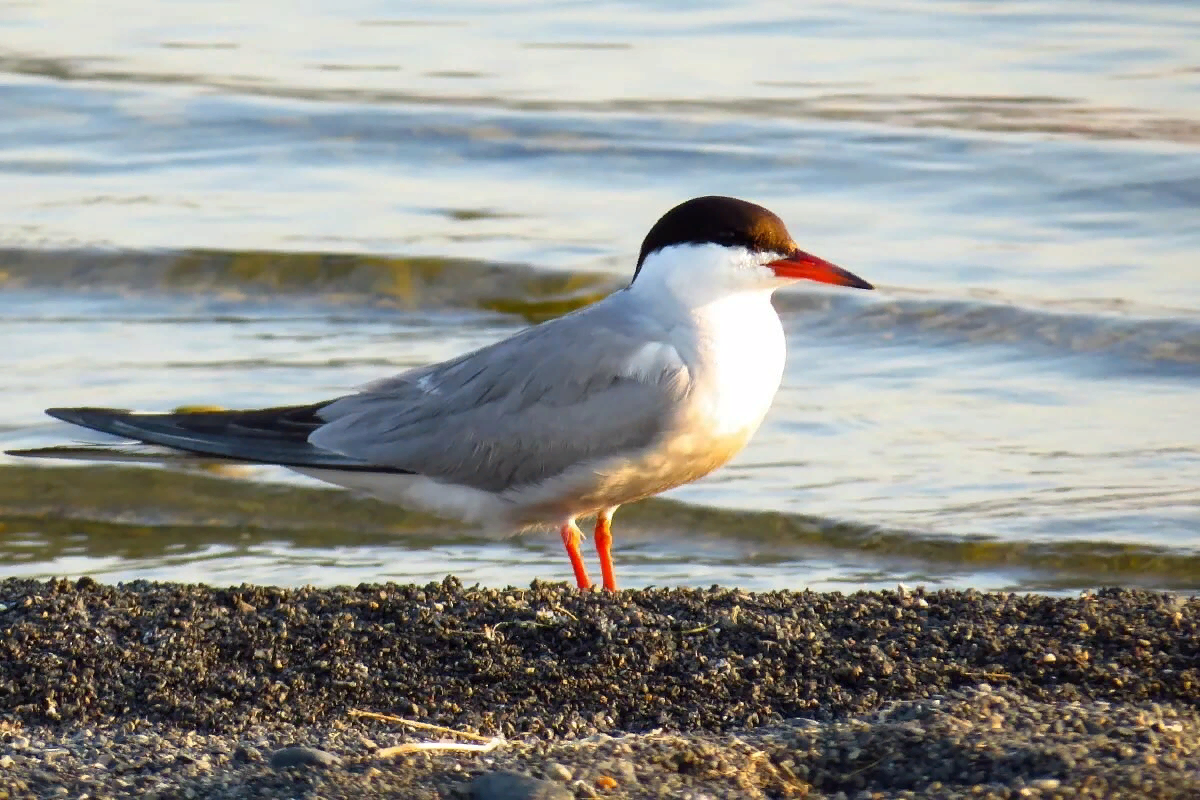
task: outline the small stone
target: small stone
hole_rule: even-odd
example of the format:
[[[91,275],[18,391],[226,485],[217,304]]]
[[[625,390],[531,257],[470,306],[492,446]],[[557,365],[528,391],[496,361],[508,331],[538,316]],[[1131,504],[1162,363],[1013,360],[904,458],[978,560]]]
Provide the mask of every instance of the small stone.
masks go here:
[[[505,771],[498,771],[481,774],[469,784],[470,797],[474,800],[573,800],[574,794],[560,784],[549,781],[537,779],[523,774]]]
[[[576,780],[571,786],[575,798],[583,798],[587,800],[601,797],[598,791],[592,784],[582,780]]]
[[[1062,783],[1059,779],[1051,778],[1041,778],[1030,782],[1031,787],[1044,791],[1052,791],[1058,789]]]
[[[625,785],[632,785],[638,782],[636,770],[634,763],[627,759],[617,759],[613,764],[613,770],[618,780]]]
[[[596,787],[604,791],[610,791],[617,788],[618,784],[617,780],[608,775],[601,775],[595,779],[594,784],[595,782]]]
[[[573,774],[572,770],[560,763],[555,762],[548,765],[546,769],[547,775],[551,779],[563,782],[569,782],[573,778]]]
[[[1058,660],[1054,653],[1046,652],[1041,658],[1041,663],[1054,663]]]
[[[340,760],[336,755],[322,750],[305,746],[289,746],[276,751],[271,756],[270,765],[277,769],[311,765],[328,766],[340,764]]]
[[[15,760],[10,755],[6,754],[0,757],[0,769],[6,769],[10,768],[15,764]]]
[[[249,762],[255,762],[262,761],[263,758],[260,750],[252,745],[239,745],[234,752],[233,756],[235,760]]]

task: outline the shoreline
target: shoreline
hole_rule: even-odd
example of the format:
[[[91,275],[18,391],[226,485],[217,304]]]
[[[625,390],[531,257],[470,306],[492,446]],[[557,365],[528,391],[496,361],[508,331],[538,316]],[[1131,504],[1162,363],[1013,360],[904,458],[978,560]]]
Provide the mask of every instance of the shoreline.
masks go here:
[[[839,797],[1107,797],[1195,797],[1200,791],[1200,598],[1116,589],[1072,598],[946,590],[834,593],[659,589],[590,594],[539,581],[524,589],[466,589],[454,578],[424,586],[366,585],[326,589],[249,586],[227,588],[143,582],[107,586],[85,577],[75,581],[0,580],[0,787],[11,797],[73,796],[248,797]],[[451,740],[476,746],[496,736],[504,740],[487,752],[442,750],[389,755],[388,748],[407,743]],[[533,777],[524,794],[487,794],[486,782],[504,782],[505,769]],[[338,764],[282,766],[283,760],[327,757],[281,750],[299,744],[337,757]],[[423,730],[357,713],[385,714],[472,735]]]
[[[284,558],[310,549],[389,548],[371,556],[405,565],[409,548],[505,541],[514,537],[493,535],[331,487],[297,485],[239,477],[242,466],[207,465],[216,472],[63,461],[48,465],[36,463],[0,464],[0,527],[31,533],[0,542],[0,561],[30,577],[29,565],[38,564],[37,577],[44,580],[61,571],[59,557],[84,555],[84,561],[73,561],[77,573],[98,572],[139,577],[151,569],[159,580],[204,579],[192,564],[211,563],[239,581],[274,582],[260,572],[232,569],[249,547],[284,548]],[[1188,548],[1080,537],[1025,540],[902,530],[803,514],[716,508],[655,496],[620,510],[620,545],[652,541],[668,550],[667,573],[724,575],[730,558],[753,560],[751,574],[761,581],[774,574],[792,575],[788,585],[828,575],[823,588],[837,589],[841,580],[867,580],[872,590],[919,582],[924,575],[964,588],[986,584],[990,589],[1063,593],[1110,585],[1185,592],[1200,592],[1200,555]],[[381,579],[374,569],[320,566],[321,585],[350,584]],[[569,576],[556,530],[545,533],[540,544],[553,556],[554,573],[527,570],[520,583],[545,575],[560,580]],[[449,566],[437,559],[401,575],[440,580]],[[512,575],[524,553],[497,563],[487,577]],[[639,585],[676,580],[650,570]],[[216,546],[228,553],[224,561],[207,562],[205,554]],[[722,553],[713,559],[704,556],[710,543]],[[186,569],[155,570],[164,564],[185,564]],[[305,583],[303,576],[292,576],[289,585]]]

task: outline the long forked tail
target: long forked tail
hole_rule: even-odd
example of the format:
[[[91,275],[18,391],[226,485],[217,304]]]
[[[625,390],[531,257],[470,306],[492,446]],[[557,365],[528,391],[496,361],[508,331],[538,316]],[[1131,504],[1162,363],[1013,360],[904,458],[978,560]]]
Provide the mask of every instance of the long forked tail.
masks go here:
[[[325,422],[316,414],[325,403],[241,411],[203,411],[176,413],[136,413],[124,410],[96,408],[56,408],[45,411],[52,417],[97,431],[194,455],[256,463],[338,470],[382,472],[405,472],[396,468],[373,464],[316,447],[307,441],[310,433]],[[39,456],[64,456],[70,458],[102,458],[107,448],[84,447],[55,452],[58,448],[9,451],[14,455]]]

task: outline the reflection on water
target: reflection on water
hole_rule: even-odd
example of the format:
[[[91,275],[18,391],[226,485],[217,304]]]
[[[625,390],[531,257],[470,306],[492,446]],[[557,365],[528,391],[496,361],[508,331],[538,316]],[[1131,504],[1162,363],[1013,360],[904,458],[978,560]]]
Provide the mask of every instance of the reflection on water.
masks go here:
[[[981,586],[1069,587],[1107,580],[1193,588],[1200,517],[1200,431],[1194,410],[1200,372],[1200,225],[1199,9],[1183,4],[871,2],[790,6],[760,2],[623,6],[462,3],[417,9],[370,1],[306,4],[118,0],[98,16],[76,0],[8,5],[0,23],[0,248],[0,447],[38,447],[85,435],[42,417],[43,406],[85,404],[161,409],[194,404],[244,406],[320,400],[391,372],[457,354],[594,300],[627,281],[642,234],[659,213],[690,195],[727,192],[770,205],[803,245],[880,285],[870,296],[799,290],[778,297],[791,351],[783,388],[764,429],[733,465],[661,502],[621,511],[623,577],[636,583],[854,586],[908,580]],[[162,472],[31,471],[18,483],[9,461],[0,559],[32,574],[84,570],[111,575],[329,582],[461,572],[489,584],[561,574],[554,537],[492,542],[428,519],[390,539],[347,498],[335,516],[293,527],[285,506],[257,507],[293,478],[269,469],[215,485]],[[246,516],[206,522],[186,498],[211,486],[254,507]],[[124,482],[167,481],[118,505]],[[69,473],[110,482],[54,485]],[[396,520],[397,511],[373,508],[371,520]]]
[[[485,539],[438,520],[328,489],[233,481],[196,474],[111,467],[42,468],[0,467],[0,565],[10,574],[36,576],[88,573],[119,581],[138,577],[233,583],[252,573],[260,581],[329,585],[397,579],[418,582],[453,572],[467,582],[520,585],[535,579],[566,579],[566,564],[556,535],[531,533],[509,540]],[[1011,542],[987,537],[945,538],[776,513],[735,512],[684,506],[665,500],[650,500],[622,511],[619,549],[622,578],[635,586],[667,581],[698,586],[729,582],[760,589],[839,584],[849,578],[883,588],[899,581],[948,581],[966,575],[991,588],[1077,589],[1108,583],[1200,590],[1200,554],[1146,545],[1083,541],[1060,543]]]
[[[107,254],[94,251],[0,251],[0,264],[4,264],[3,282],[10,288],[68,286],[186,292],[218,292],[225,298],[241,297],[267,299],[289,294],[308,299],[318,293],[323,303],[390,305],[407,309],[465,307],[520,315],[531,322],[548,319],[594,302],[617,288],[613,281],[597,274],[556,272],[522,266],[433,257],[399,258],[353,256],[348,254],[200,251]]]

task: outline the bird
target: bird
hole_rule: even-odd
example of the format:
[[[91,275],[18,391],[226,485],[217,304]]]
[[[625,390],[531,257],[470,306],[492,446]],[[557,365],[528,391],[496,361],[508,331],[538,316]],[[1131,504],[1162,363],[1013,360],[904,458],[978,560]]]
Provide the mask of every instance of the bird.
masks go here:
[[[149,413],[86,407],[46,409],[51,417],[171,452],[232,461],[276,465],[386,501],[489,528],[557,526],[579,589],[593,589],[581,551],[580,518],[595,517],[594,540],[604,590],[618,589],[611,554],[613,513],[621,506],[697,480],[731,460],[759,428],[780,385],[785,362],[785,336],[770,296],[779,288],[802,280],[866,290],[874,286],[850,272],[800,249],[778,215],[759,205],[732,197],[704,195],[667,210],[644,237],[630,283],[597,302],[449,360],[404,371],[327,401],[269,408]],[[45,450],[24,450],[15,455],[45,455]]]

